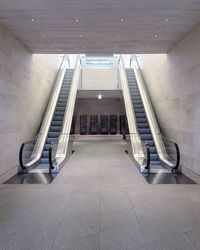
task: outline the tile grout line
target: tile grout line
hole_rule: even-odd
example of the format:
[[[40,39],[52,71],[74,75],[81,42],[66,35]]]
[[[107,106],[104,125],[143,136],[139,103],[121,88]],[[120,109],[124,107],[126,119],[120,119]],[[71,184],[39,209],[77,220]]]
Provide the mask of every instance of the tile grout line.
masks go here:
[[[100,213],[101,205],[101,179],[100,172],[101,166],[101,162],[99,159],[99,174],[98,172],[99,178],[99,245],[98,243],[99,250],[100,250],[101,247],[100,242],[101,228],[101,224],[100,220],[101,212]]]
[[[140,231],[143,237],[145,244],[148,248],[149,249],[148,243],[147,243],[145,239],[144,234],[142,231],[141,226],[139,222],[139,219],[137,215],[133,204],[132,205],[132,201],[126,188],[125,188],[127,195],[131,205],[131,210],[132,208],[135,214],[136,218],[136,219],[138,223],[138,225],[140,229]]]
[[[57,236],[62,224],[62,220],[66,212],[67,208],[69,204],[69,202],[68,202],[71,197],[73,192],[76,185],[75,183],[74,187],[73,187],[71,192],[68,198],[68,200],[65,207],[64,206],[64,211],[60,219],[60,223],[59,223],[57,231],[55,236],[52,242],[51,246],[51,250],[53,250],[54,244]]]
[[[192,246],[197,250],[199,249],[195,246],[195,245],[193,241],[192,241],[187,233],[190,231],[186,232],[183,232],[183,233],[191,243]]]

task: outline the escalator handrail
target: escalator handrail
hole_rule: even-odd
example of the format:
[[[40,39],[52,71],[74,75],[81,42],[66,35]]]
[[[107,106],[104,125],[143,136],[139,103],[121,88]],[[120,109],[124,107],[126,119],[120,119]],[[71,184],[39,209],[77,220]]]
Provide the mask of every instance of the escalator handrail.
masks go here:
[[[26,168],[23,163],[23,150],[25,146],[26,145],[36,140],[39,134],[39,132],[37,135],[28,141],[22,143],[20,147],[19,158],[20,167],[24,170],[26,170]]]
[[[173,169],[176,170],[179,168],[180,162],[180,151],[179,147],[177,143],[172,141],[165,137],[161,134],[160,134],[163,139],[164,140],[174,145],[176,152],[177,159],[176,162],[175,167],[174,165]]]
[[[55,140],[50,143],[49,150],[49,166],[50,168],[49,167],[50,173],[54,168],[52,158],[52,154],[53,146],[58,142],[59,142],[64,133],[60,133],[59,137],[55,139]]]
[[[49,170],[50,174],[51,172],[54,168],[52,158],[52,152],[54,144],[56,144],[56,142],[58,142],[60,140],[61,134],[60,134],[59,138],[56,139],[52,142],[51,143],[49,147]]]
[[[24,146],[27,144],[32,142],[37,139],[37,137],[42,133],[39,133],[40,129],[42,125],[43,119],[47,110],[50,99],[52,96],[53,91],[59,75],[59,73],[62,67],[64,60],[66,60],[66,56],[64,55],[59,67],[55,80],[54,86],[53,86],[50,94],[46,105],[41,119],[40,124],[38,128],[36,136],[31,139],[27,141],[22,143],[20,147],[19,158],[20,167],[24,170],[26,169],[26,168],[23,163],[23,154]],[[67,56],[68,60],[70,59]]]
[[[150,147],[148,143],[145,143],[147,152],[147,162],[145,168],[146,170],[150,171]]]
[[[23,156],[23,150],[26,143],[22,143],[22,145],[20,147],[19,159],[20,167],[23,169],[21,170],[26,170],[26,168],[23,163],[23,159],[22,154]]]

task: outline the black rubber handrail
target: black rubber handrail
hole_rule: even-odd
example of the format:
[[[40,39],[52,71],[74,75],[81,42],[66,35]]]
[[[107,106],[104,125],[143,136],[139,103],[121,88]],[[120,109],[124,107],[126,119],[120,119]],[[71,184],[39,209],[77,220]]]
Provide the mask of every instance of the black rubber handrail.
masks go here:
[[[58,142],[59,142],[61,137],[64,133],[60,133],[60,136],[52,142],[51,143],[49,147],[49,172],[51,173],[54,168],[52,157],[53,146]],[[69,133],[65,134],[71,136],[71,134]]]
[[[22,143],[21,147],[20,148],[19,158],[20,168],[21,166],[22,170],[26,170],[26,168],[23,163],[23,159],[22,154],[23,156],[23,151],[25,144],[26,143]]]
[[[150,147],[148,143],[145,143],[147,152],[147,160],[146,164],[145,169],[149,171],[150,169]]]
[[[54,144],[60,140],[61,134],[60,134],[59,138],[56,139],[52,142],[51,143],[49,147],[49,172],[51,173],[54,168],[52,158],[52,152]]]
[[[23,160],[23,152],[25,145],[26,145],[32,142],[37,139],[37,138],[39,135],[38,133],[35,137],[30,140],[23,143],[22,144],[20,148],[19,156],[19,160],[20,166],[22,169],[22,170],[26,170],[28,168],[24,165]]]
[[[180,152],[178,144],[172,141],[165,137],[161,134],[161,136],[163,139],[164,140],[174,145],[176,152],[177,159],[176,162],[175,167],[174,165],[173,170],[177,170],[179,168],[180,164]]]

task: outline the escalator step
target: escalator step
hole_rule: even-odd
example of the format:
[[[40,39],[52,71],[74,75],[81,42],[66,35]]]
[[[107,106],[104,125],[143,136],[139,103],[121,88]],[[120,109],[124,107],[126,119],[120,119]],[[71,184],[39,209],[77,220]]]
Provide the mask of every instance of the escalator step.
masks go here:
[[[63,121],[52,121],[51,125],[54,126],[62,126]]]
[[[160,161],[158,160],[156,161],[150,161],[150,165],[161,165]]]
[[[136,118],[146,118],[146,114],[144,113],[136,113],[135,116],[136,114]]]
[[[152,154],[151,152],[150,156],[150,160],[153,161],[157,161],[158,159],[158,155],[156,154]]]
[[[150,147],[154,147],[155,145],[153,140],[145,140],[145,141]]]
[[[61,132],[62,128],[62,126],[52,126],[51,124],[50,131],[51,132]]]
[[[140,94],[138,90],[139,89],[132,88],[130,88],[130,92],[132,96],[139,96],[140,98]]]
[[[54,115],[57,116],[64,116],[65,111],[55,111]]]
[[[60,97],[59,95],[58,101],[65,101],[66,103],[67,99],[64,97]]]
[[[147,123],[147,118],[137,118],[137,123]]]
[[[42,157],[40,158],[48,158],[49,156],[49,151],[47,150],[48,151],[44,150],[42,154]]]
[[[152,140],[153,139],[151,134],[142,134],[140,135],[143,141],[144,139],[145,141],[148,140]]]
[[[138,129],[143,128],[149,128],[149,127],[148,123],[138,123],[137,126],[138,124]]]
[[[142,101],[141,97],[137,95],[137,96],[136,98],[132,92],[131,97],[133,101]]]
[[[65,112],[65,107],[56,107],[56,113],[57,111],[61,111]]]
[[[134,108],[135,113],[145,113],[145,110],[141,108]]]
[[[134,108],[137,109],[144,109],[143,106],[142,102],[141,104],[134,104]]]
[[[150,147],[150,153],[156,153],[156,147]]]
[[[57,107],[60,108],[66,108],[66,104],[57,104]]]
[[[45,143],[44,148],[44,150],[49,150],[50,144]]]
[[[142,100],[136,100],[132,99],[134,107],[136,105],[143,105]]]
[[[143,129],[140,128],[138,129],[140,134],[150,134],[151,132],[149,128],[141,128]]]
[[[60,94],[62,95],[59,95],[59,100],[60,98],[63,99],[67,100],[68,95],[64,94]]]
[[[49,164],[49,159],[47,158],[41,158],[40,161],[41,164]]]
[[[59,99],[57,103],[60,104],[66,104],[66,100],[60,99]]]
[[[48,138],[58,138],[60,133],[61,132],[48,132]]]
[[[56,138],[47,138],[46,141],[46,143],[50,144],[55,141]]]
[[[63,116],[54,116],[53,118],[53,122],[56,121],[63,121]]]
[[[69,87],[67,86],[63,86],[62,85],[60,94],[68,95],[68,94],[70,90],[70,85]]]

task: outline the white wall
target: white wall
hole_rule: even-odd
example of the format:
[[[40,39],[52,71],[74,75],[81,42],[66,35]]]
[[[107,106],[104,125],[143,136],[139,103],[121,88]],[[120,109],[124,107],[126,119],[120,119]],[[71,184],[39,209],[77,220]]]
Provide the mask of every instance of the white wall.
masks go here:
[[[200,26],[198,26],[184,39],[166,55],[140,55],[139,60],[146,83],[148,89],[162,129],[166,136],[175,141],[177,141],[180,147],[182,161],[182,165],[200,174]]]
[[[0,182],[2,182],[17,172],[20,145],[34,136],[37,130],[52,87],[60,64],[60,56],[56,55],[32,55],[22,44],[19,40],[18,40],[7,30],[4,27],[0,26],[0,104]]]
[[[114,90],[118,89],[118,73],[117,69],[82,69],[81,85],[80,83],[79,88],[81,90]]]

